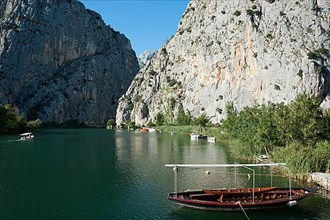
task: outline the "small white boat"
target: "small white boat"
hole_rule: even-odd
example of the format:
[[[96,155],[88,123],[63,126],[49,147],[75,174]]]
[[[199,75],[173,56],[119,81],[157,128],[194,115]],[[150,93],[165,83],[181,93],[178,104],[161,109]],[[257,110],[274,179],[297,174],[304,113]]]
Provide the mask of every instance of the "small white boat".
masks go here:
[[[257,159],[257,162],[260,163],[267,163],[268,162],[270,158],[266,155],[259,155]]]
[[[211,143],[215,143],[216,142],[216,138],[214,137],[207,137],[207,141]]]
[[[34,135],[32,133],[28,132],[26,133],[24,133],[20,134],[20,140],[30,140],[34,138]]]
[[[200,136],[199,134],[192,133],[190,134],[191,140],[198,140]]]
[[[154,128],[148,128],[148,131],[151,132],[156,132],[156,129]]]

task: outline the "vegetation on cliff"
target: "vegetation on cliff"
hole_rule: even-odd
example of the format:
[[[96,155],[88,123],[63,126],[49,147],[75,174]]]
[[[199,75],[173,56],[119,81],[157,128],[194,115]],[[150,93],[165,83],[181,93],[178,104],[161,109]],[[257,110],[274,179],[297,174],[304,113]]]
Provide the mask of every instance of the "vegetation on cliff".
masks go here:
[[[20,114],[17,108],[14,107],[9,104],[4,104],[6,105],[0,105],[0,135],[3,134],[9,134],[21,132],[27,129],[33,129],[37,128],[41,126],[41,122],[39,119],[32,121],[28,121],[28,123],[23,115],[24,114]]]

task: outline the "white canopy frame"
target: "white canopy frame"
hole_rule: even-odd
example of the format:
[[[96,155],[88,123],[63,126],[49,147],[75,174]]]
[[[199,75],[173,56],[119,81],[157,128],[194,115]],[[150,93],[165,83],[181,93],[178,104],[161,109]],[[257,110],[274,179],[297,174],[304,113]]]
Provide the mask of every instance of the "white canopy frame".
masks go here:
[[[178,172],[178,168],[210,168],[229,167],[235,167],[235,174],[236,172],[236,168],[239,167],[243,167],[253,172],[253,189],[252,194],[253,202],[254,204],[254,198],[255,178],[255,171],[252,167],[277,167],[275,166],[282,167],[280,166],[286,167],[286,163],[275,163],[255,164],[240,164],[237,163],[233,164],[165,164],[165,167],[172,167],[174,172],[174,194],[175,192],[177,197],[178,187],[178,178],[177,176]],[[291,198],[291,179],[289,174],[289,182],[290,200]]]

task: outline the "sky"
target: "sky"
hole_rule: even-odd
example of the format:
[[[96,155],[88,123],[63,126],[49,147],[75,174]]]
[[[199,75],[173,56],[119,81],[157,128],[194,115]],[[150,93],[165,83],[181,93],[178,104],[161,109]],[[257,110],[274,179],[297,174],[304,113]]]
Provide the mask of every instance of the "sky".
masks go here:
[[[190,0],[79,0],[84,4],[86,8],[96,11],[101,15],[105,23],[110,26],[115,30],[120,32],[126,36],[131,42],[131,44],[137,55],[147,50],[157,50],[162,47],[165,43],[176,31],[181,18]]]

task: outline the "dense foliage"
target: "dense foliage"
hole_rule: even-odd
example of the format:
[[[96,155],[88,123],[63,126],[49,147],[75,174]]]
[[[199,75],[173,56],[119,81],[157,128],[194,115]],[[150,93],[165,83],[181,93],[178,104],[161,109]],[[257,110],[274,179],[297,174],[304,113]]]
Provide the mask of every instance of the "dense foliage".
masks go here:
[[[4,104],[6,105],[0,105],[0,134],[8,134],[21,132],[27,129],[33,129],[37,128],[41,126],[41,122],[39,119],[32,121],[27,122],[23,115],[19,113],[18,109],[14,107],[9,104]]]
[[[114,129],[116,127],[116,123],[115,119],[109,119],[106,124],[107,125],[107,129]]]
[[[228,118],[224,121],[223,126],[226,131],[237,141],[233,141],[233,152],[238,156],[248,159],[255,157],[260,154],[269,152],[272,156],[274,160],[281,162],[287,162],[293,170],[293,172],[302,173],[313,171],[330,171],[330,152],[329,147],[330,133],[329,129],[330,123],[330,110],[323,111],[320,107],[320,101],[316,98],[299,95],[295,101],[288,105],[280,104],[257,105],[252,107],[245,107],[242,111],[238,112],[233,108],[232,104],[227,105]]]

